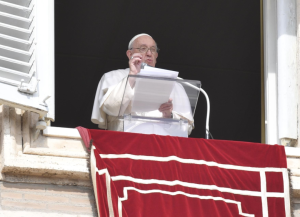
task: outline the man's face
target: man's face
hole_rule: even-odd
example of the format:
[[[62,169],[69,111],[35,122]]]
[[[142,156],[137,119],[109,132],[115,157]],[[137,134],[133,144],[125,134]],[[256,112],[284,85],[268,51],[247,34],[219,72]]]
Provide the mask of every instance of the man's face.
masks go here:
[[[148,51],[144,53],[140,53],[140,52],[139,49],[131,49],[133,50],[128,50],[130,51],[130,55],[128,55],[129,60],[131,56],[135,53],[139,53],[142,55],[142,61],[146,63],[151,66],[155,67],[156,63],[156,59],[158,56],[158,52],[152,53],[149,48]],[[147,47],[148,48],[155,47],[156,49],[156,44],[154,40],[150,37],[145,35],[138,38],[133,42],[133,44],[132,48],[139,48],[143,46]]]

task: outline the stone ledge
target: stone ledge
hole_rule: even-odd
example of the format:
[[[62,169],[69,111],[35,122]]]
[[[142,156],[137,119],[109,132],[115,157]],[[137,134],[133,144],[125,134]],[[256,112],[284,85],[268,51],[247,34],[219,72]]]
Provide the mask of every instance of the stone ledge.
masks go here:
[[[25,112],[22,118],[22,125],[23,153],[31,155],[52,156],[60,157],[77,158],[88,159],[89,155],[82,141],[78,131],[75,129],[70,128],[50,127],[48,126],[43,132],[38,134],[38,138],[35,139],[36,130],[35,125],[38,120],[35,114]]]
[[[292,184],[293,193],[292,191],[293,194],[293,197],[299,198],[300,196],[300,177],[292,176],[291,178]]]
[[[285,147],[286,156],[289,157],[299,157],[300,159],[300,148],[292,147]]]
[[[36,115],[29,112],[16,112],[16,109],[5,106],[0,106],[0,151],[1,155],[0,159],[0,176],[1,180],[10,182],[47,183],[67,185],[72,185],[91,186],[89,171],[89,156],[81,139],[69,138],[46,137],[40,134],[37,140],[33,140],[32,133],[36,131],[35,124],[37,120],[35,117]]]
[[[96,215],[85,215],[69,214],[51,213],[40,212],[28,211],[18,211],[14,210],[12,211],[0,210],[0,216],[11,217],[17,217],[15,216],[22,217],[29,217],[27,216],[34,217],[92,217]]]
[[[69,174],[75,178],[83,178],[83,177],[87,178],[89,174],[88,163],[86,159],[79,159],[65,158],[44,156],[28,155],[22,155],[14,158],[6,159],[3,164],[2,172],[5,173],[11,172],[12,173],[32,175],[37,174],[44,176],[44,174],[67,175]]]
[[[25,154],[32,155],[47,156],[64,157],[73,158],[88,159],[89,157],[88,153],[83,151],[78,151],[68,152],[65,150],[59,150],[48,148],[33,148],[26,146],[25,148],[24,146],[23,153]]]
[[[65,138],[81,139],[81,137],[77,129],[69,128],[56,127],[52,127],[48,126],[44,131],[43,129],[43,135],[46,136],[54,137]]]

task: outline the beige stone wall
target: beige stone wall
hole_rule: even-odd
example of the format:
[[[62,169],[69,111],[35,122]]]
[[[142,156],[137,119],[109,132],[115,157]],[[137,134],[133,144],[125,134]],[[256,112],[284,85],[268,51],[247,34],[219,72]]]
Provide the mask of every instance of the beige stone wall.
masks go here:
[[[299,107],[300,103],[300,0],[296,0],[296,13],[297,31],[297,56],[296,60],[297,60],[296,64],[297,70],[297,74],[298,92],[298,140],[297,147],[300,147],[299,137],[300,135],[300,105]]]
[[[300,158],[296,156],[289,156],[287,160],[288,168],[290,169],[291,173],[291,175],[293,191],[291,192],[292,196],[293,203],[292,204],[292,208],[294,215],[294,217],[300,217]]]
[[[0,182],[0,216],[31,216],[29,217],[38,216],[81,216],[88,217],[97,216],[96,207],[92,189],[88,187],[70,186],[39,184],[13,183],[4,182]]]
[[[298,198],[294,198],[294,199],[293,207],[294,217],[300,217],[300,199]]]
[[[89,172],[89,155],[76,129],[72,129],[78,134],[74,135],[68,133],[61,136],[54,135],[44,135],[42,131],[37,131],[36,127],[37,119],[34,113],[22,111],[18,109],[0,105],[0,217],[5,216],[22,216],[26,217],[45,216],[60,216],[66,217],[75,216],[80,216],[84,217],[97,216],[94,193],[92,190]]]
[[[37,119],[29,112],[23,112],[5,105],[0,107],[0,180],[8,182],[19,182],[36,183],[66,185],[91,186],[88,163],[89,161],[89,156],[83,143],[80,137],[78,139],[49,136],[44,136],[42,132],[38,131],[36,128]]]

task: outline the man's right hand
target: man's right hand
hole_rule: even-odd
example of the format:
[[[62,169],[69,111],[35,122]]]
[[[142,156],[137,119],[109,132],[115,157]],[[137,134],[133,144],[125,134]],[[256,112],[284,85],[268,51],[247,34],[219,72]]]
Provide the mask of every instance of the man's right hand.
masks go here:
[[[164,118],[171,118],[172,116],[173,106],[172,99],[170,98],[167,103],[164,103],[160,106],[158,110],[161,112],[162,112]]]
[[[140,72],[142,61],[142,55],[139,53],[134,53],[131,57],[129,61],[129,66],[130,70],[129,75],[135,75]]]

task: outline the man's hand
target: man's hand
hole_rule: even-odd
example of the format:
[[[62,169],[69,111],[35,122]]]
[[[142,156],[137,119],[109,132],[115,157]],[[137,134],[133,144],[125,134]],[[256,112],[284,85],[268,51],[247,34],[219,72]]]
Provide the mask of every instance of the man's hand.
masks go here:
[[[130,68],[129,75],[135,75],[140,72],[142,61],[142,55],[138,53],[134,53],[129,60],[129,66]],[[129,78],[129,81],[131,88],[134,88],[135,82],[135,78]]]
[[[173,108],[172,99],[169,99],[167,103],[163,103],[159,108],[158,110],[161,112],[162,112],[164,118],[171,118],[172,116],[172,112]]]
[[[131,75],[135,75],[140,72],[142,61],[142,55],[139,53],[134,53],[131,57],[129,61],[129,66],[130,70],[129,74]]]

